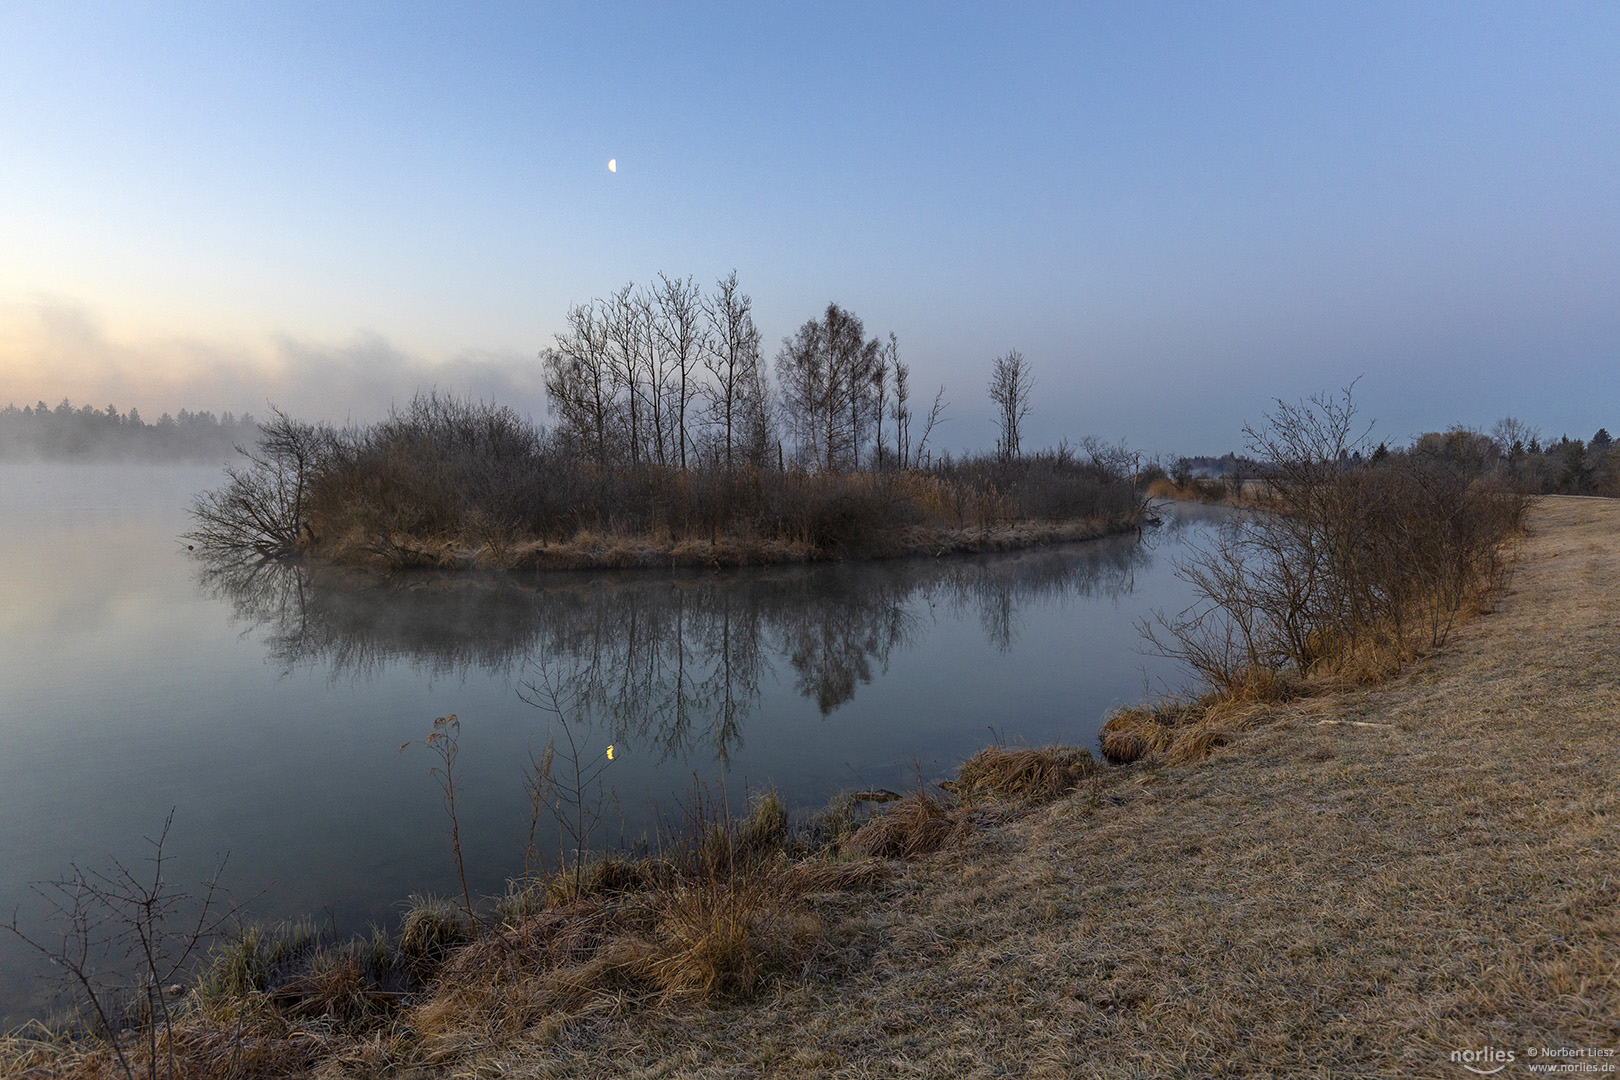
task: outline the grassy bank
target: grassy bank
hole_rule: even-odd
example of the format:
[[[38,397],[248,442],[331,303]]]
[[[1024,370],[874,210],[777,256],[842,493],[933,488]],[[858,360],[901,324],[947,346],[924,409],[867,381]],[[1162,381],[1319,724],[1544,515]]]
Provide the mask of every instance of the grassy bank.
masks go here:
[[[418,567],[543,568],[751,564],[836,558],[983,551],[1086,538],[1135,527],[1145,513],[1122,450],[1091,444],[1081,453],[1066,448],[1014,458],[939,459],[922,466],[845,471],[801,468],[777,458],[778,467],[595,462],[504,408],[428,395],[380,424],[340,431],[275,414],[245,466],[230,470],[225,485],[196,499],[191,541],[206,553],[274,558],[303,556],[386,571]]]
[[[339,564],[389,572],[407,569],[484,569],[499,570],[757,566],[852,557],[864,558],[951,555],[1013,550],[1055,543],[1096,539],[1136,528],[1140,517],[1136,513],[1113,518],[1087,518],[1059,521],[1019,520],[961,528],[944,525],[912,525],[872,531],[858,543],[818,541],[802,535],[763,535],[754,532],[706,537],[583,530],[571,536],[549,540],[517,537],[498,542],[476,542],[463,537],[420,538],[393,533],[385,537],[351,532],[335,543],[309,546],[311,555]]]
[[[1152,754],[1125,768],[1099,768],[1077,755],[991,755],[967,766],[949,794],[912,796],[859,831],[829,820],[807,850],[733,837],[728,850],[755,850],[742,877],[704,876],[700,844],[658,879],[604,873],[586,893],[563,892],[491,929],[427,992],[366,1031],[311,1012],[253,1029],[225,1013],[189,1020],[185,1075],[222,1075],[251,1050],[258,1075],[768,1076],[1021,1075],[1367,1075],[1460,1076],[1453,1051],[1484,1048],[1614,1048],[1620,1036],[1620,889],[1614,877],[1620,621],[1620,505],[1553,498],[1534,505],[1508,590],[1428,654],[1376,686],[1333,674],[1302,681],[1289,701],[1238,703],[1224,740],[1185,765]],[[675,962],[684,942],[726,940],[680,932],[694,921],[764,932],[755,950],[711,951],[694,967]],[[17,1043],[4,1070],[95,1074],[82,1050]],[[748,895],[769,897],[759,921],[723,919]],[[746,986],[702,975],[716,959],[748,974]],[[722,903],[700,903],[704,879],[719,884]],[[688,981],[659,984],[657,971],[688,971]]]

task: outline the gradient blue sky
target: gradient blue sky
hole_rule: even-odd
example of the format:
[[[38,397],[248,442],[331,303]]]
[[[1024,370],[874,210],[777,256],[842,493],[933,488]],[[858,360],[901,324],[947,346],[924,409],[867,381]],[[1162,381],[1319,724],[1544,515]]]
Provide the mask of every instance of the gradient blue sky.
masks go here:
[[[262,411],[267,396],[306,416],[372,418],[422,384],[499,397],[544,418],[534,355],[560,326],[567,305],[664,271],[709,282],[736,268],[770,347],[833,299],[897,337],[919,383],[947,385],[946,448],[993,442],[984,389],[990,358],[1016,346],[1036,369],[1035,443],[1093,433],[1159,452],[1227,451],[1269,403],[1361,380],[1358,399],[1386,438],[1514,414],[1556,436],[1620,424],[1620,6],[1612,3],[875,5],[115,4],[13,1],[0,7],[0,399]]]

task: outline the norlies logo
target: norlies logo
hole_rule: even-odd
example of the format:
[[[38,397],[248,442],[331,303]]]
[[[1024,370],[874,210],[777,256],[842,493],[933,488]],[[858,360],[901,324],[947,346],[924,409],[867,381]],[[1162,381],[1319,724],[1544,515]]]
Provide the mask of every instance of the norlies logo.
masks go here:
[[[1460,1064],[1469,1071],[1481,1075],[1490,1075],[1500,1072],[1516,1059],[1513,1051],[1500,1049],[1488,1045],[1480,1049],[1452,1050],[1450,1057],[1451,1062]]]

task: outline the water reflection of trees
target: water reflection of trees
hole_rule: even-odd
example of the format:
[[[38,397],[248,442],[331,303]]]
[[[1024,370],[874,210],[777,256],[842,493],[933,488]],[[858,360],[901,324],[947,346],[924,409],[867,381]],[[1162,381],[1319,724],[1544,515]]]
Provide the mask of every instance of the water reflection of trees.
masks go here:
[[[375,678],[397,662],[437,675],[464,676],[474,670],[517,681],[536,664],[567,684],[585,718],[622,737],[656,745],[665,756],[687,757],[702,748],[723,758],[741,744],[743,724],[760,702],[762,682],[787,664],[797,692],[831,714],[887,667],[895,653],[921,641],[936,608],[977,618],[990,645],[1005,652],[1017,641],[1021,609],[1038,600],[1122,596],[1133,587],[1135,569],[1150,558],[1146,546],[1123,538],[1093,544],[969,558],[785,567],[711,573],[697,571],[592,573],[415,575],[384,582],[334,569],[291,563],[204,563],[198,573],[205,588],[231,603],[238,618],[263,632],[270,656],[287,669],[325,667],[331,677]]]

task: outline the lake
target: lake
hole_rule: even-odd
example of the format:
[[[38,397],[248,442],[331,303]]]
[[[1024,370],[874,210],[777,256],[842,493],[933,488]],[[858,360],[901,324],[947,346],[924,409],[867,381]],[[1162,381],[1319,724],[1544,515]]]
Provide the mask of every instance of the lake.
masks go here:
[[[434,756],[423,744],[436,718],[454,713],[461,723],[455,785],[470,886],[491,895],[522,870],[531,822],[523,770],[555,737],[564,768],[571,734],[582,764],[603,765],[601,842],[645,836],[694,784],[715,785],[735,810],[768,785],[795,811],[822,807],[841,790],[906,787],[943,777],[989,742],[1092,744],[1108,710],[1186,681],[1174,664],[1141,653],[1137,621],[1192,599],[1171,566],[1177,553],[1213,528],[1222,511],[1180,506],[1147,535],[998,555],[724,570],[416,574],[389,581],[289,564],[225,567],[200,562],[182,540],[190,496],[220,480],[216,467],[0,465],[0,813],[6,823],[0,901],[25,929],[44,929],[44,908],[28,884],[119,859],[137,869],[171,809],[171,881],[196,884],[227,854],[224,881],[261,921],[309,916],[346,934],[395,922],[410,892],[459,893]],[[49,1004],[41,966],[9,934],[0,938],[0,1014],[8,1027]],[[543,858],[557,859],[557,830],[542,818]]]

